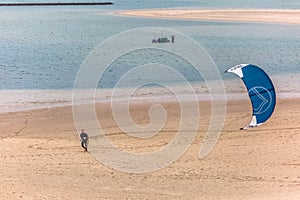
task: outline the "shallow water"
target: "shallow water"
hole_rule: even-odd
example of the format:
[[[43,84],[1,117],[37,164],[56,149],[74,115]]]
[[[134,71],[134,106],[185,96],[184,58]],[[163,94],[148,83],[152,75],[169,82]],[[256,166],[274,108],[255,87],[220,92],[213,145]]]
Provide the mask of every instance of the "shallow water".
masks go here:
[[[226,85],[227,98],[233,98],[244,97],[244,87],[241,81],[234,75],[222,73],[227,69],[237,64],[244,63],[251,63],[261,66],[272,78],[280,97],[288,97],[300,95],[298,78],[300,73],[300,26],[275,24],[253,23],[212,22],[196,21],[151,19],[122,17],[114,15],[109,11],[123,9],[173,7],[208,7],[281,8],[298,9],[300,4],[296,1],[283,2],[279,1],[250,2],[231,1],[202,1],[201,3],[189,0],[175,1],[162,0],[158,1],[133,1],[117,0],[113,6],[83,7],[10,7],[0,7],[0,74],[1,112],[52,106],[71,105],[71,93],[78,70],[90,51],[102,42],[113,35],[133,28],[152,27],[166,27],[181,32],[196,41],[205,49],[215,62]],[[162,62],[177,69],[194,85],[203,85],[203,77],[195,75],[189,64],[179,59],[173,59],[172,55],[157,51],[143,50],[124,55],[117,59],[111,66],[111,70],[98,85],[100,92],[105,94],[107,100],[111,90],[124,72],[136,65],[149,62]],[[160,88],[154,88],[161,98],[165,96],[169,99],[167,94],[163,95],[164,90]],[[206,99],[210,95],[199,90],[199,95]],[[172,78],[166,77],[166,82],[175,82]],[[156,92],[151,91],[148,98],[152,98]],[[152,33],[153,37],[158,37],[162,33]],[[106,100],[100,96],[98,101]],[[139,77],[132,77],[134,86],[134,79]],[[154,56],[149,58],[149,54]],[[180,82],[176,83],[180,87]]]

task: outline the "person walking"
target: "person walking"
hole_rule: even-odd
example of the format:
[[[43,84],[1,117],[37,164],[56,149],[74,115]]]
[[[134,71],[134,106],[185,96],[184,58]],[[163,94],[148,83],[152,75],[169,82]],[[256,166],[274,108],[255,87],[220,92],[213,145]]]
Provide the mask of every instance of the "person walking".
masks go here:
[[[81,145],[83,149],[84,147],[84,151],[89,151],[87,150],[88,146],[88,142],[89,138],[88,139],[88,134],[84,132],[84,128],[83,130],[82,128],[80,136],[81,141]]]

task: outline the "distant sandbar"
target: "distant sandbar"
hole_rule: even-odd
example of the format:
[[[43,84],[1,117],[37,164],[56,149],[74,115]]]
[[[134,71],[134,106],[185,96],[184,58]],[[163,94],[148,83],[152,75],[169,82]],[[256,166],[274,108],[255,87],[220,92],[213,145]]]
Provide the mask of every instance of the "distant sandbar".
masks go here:
[[[155,10],[136,10],[122,11],[116,12],[116,14],[128,16],[143,17],[161,18],[174,19],[202,20],[225,21],[231,21],[254,22],[281,23],[286,24],[300,24],[300,10],[296,10],[260,9],[216,9],[180,9],[157,9]]]

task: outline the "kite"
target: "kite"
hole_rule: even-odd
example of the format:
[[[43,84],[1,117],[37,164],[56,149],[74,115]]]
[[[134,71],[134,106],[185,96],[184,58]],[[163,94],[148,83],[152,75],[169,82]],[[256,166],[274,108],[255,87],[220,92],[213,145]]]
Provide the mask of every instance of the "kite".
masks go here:
[[[276,102],[276,95],[274,87],[272,82],[268,75],[259,67],[251,64],[241,64],[233,67],[224,72],[230,72],[235,74],[239,76],[243,81],[247,89],[249,97],[251,101],[252,107],[252,118],[250,124],[240,130],[244,130],[258,126],[262,124],[270,118],[275,108]]]

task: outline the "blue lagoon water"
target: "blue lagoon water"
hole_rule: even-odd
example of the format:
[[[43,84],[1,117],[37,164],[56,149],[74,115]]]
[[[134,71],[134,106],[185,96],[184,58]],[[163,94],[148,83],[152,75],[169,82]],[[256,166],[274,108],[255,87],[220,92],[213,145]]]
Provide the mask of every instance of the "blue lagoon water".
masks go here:
[[[16,109],[22,109],[29,101],[32,109],[40,103],[47,102],[56,106],[64,102],[70,103],[71,93],[77,73],[82,63],[90,52],[102,42],[111,36],[130,29],[146,27],[166,27],[180,32],[187,35],[202,45],[214,60],[220,72],[223,72],[231,66],[242,63],[252,63],[263,67],[271,76],[278,90],[282,93],[299,93],[299,83],[298,79],[300,72],[300,26],[294,25],[254,23],[215,22],[154,19],[123,17],[112,14],[112,11],[126,9],[135,9],[183,7],[224,8],[261,8],[300,9],[299,1],[255,1],[247,2],[230,0],[222,1],[204,1],[182,0],[178,1],[164,0],[151,1],[141,0],[116,0],[112,6],[102,6],[90,7],[86,6],[76,7],[72,6],[66,7],[0,7],[0,69],[1,111],[9,111],[18,105]],[[108,89],[114,87],[114,78],[120,77],[126,68],[132,65],[121,58],[115,64],[112,76],[107,76],[104,84],[99,84],[99,89]],[[195,72],[187,70],[189,66],[182,61],[172,63],[170,58],[170,64],[185,72],[190,81],[196,84],[201,83],[201,78],[195,77]],[[238,80],[236,86],[229,88],[230,92],[244,92],[243,86]],[[236,81],[237,77],[221,73],[224,81]],[[151,52],[138,52],[140,61],[145,61]],[[51,1],[26,0],[20,1],[3,0],[0,2],[55,2]],[[158,62],[169,56],[158,53],[154,55]],[[73,2],[73,0],[65,0],[64,2]]]

